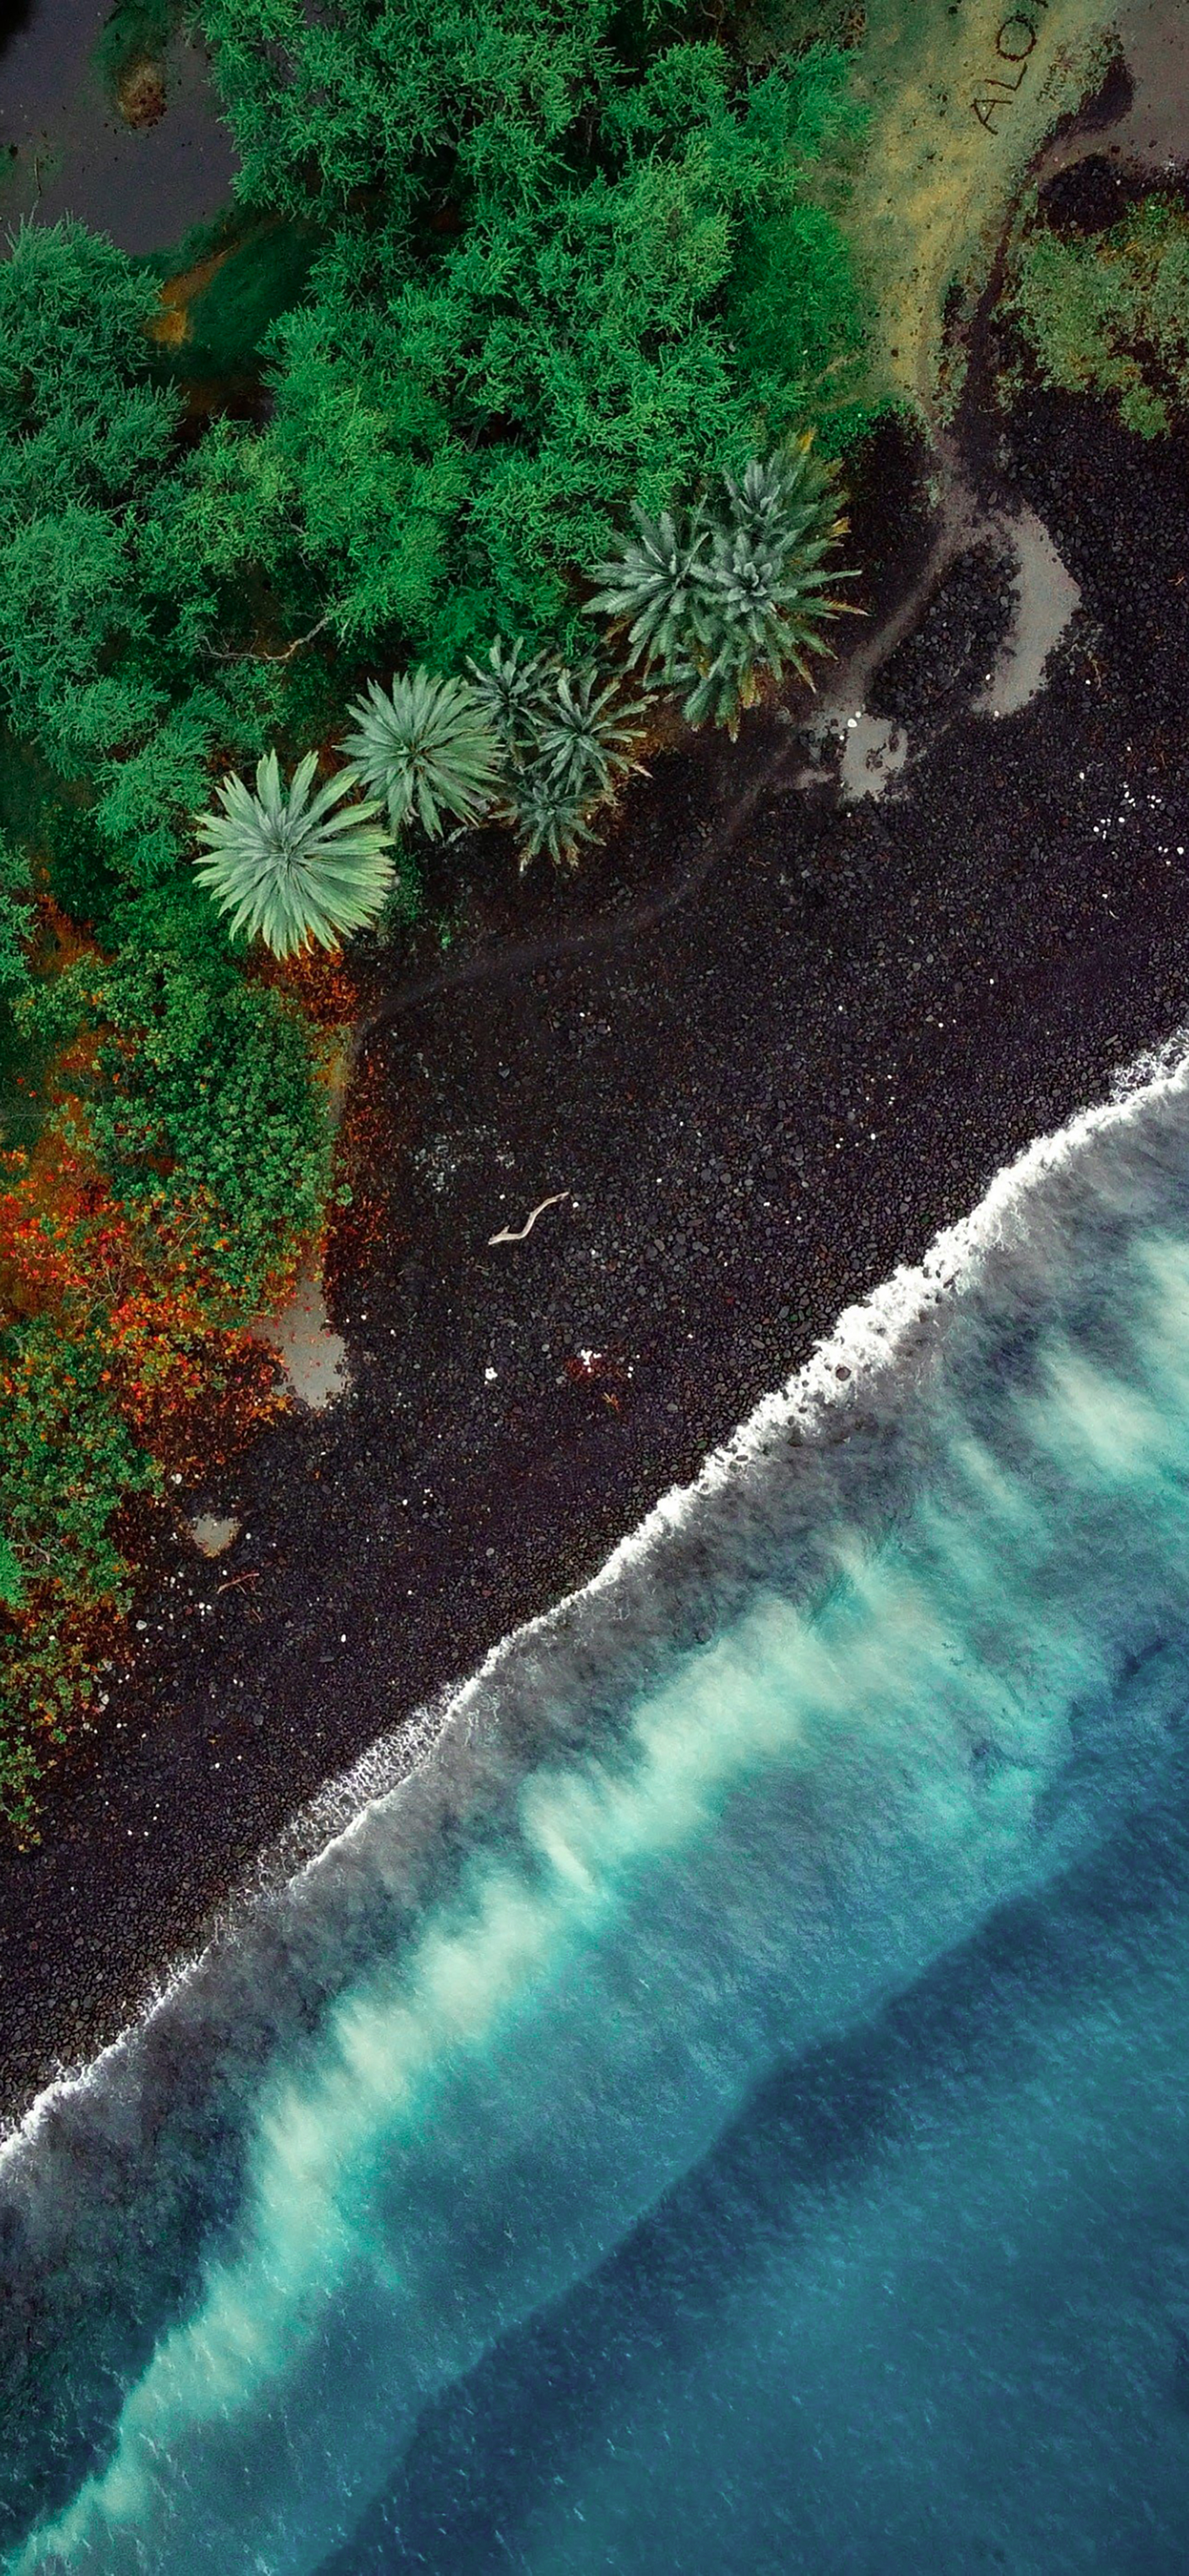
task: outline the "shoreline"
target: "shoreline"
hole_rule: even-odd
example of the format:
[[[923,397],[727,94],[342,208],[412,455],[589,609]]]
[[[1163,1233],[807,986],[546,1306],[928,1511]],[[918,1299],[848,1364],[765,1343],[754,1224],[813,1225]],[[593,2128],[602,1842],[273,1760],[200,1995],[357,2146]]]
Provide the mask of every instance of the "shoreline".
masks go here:
[[[779,760],[754,813],[691,896],[625,942],[450,986],[378,1034],[348,1117],[356,1138],[381,1135],[383,1159],[331,1258],[330,1307],[351,1354],[355,1393],[322,1418],[292,1414],[179,1507],[235,1509],[244,1531],[225,1559],[198,1564],[188,1542],[162,1543],[133,1671],[113,1681],[102,1729],[50,1780],[40,1847],[13,1857],[0,1894],[0,2107],[14,2117],[47,2080],[108,2042],[307,1802],[393,1724],[471,1673],[500,1638],[587,1580],[666,1489],[689,1478],[851,1305],[972,1209],[1004,1162],[1099,1097],[1126,1061],[1168,1039],[1189,1013],[1184,865],[1189,823],[1176,687],[1189,639],[1189,479],[1182,441],[1147,450],[1092,403],[1037,397],[1009,427],[1012,490],[1036,510],[1082,589],[1082,607],[1037,700],[1001,725],[968,710],[1006,603],[1001,579],[961,557],[867,701],[908,724],[915,761],[881,800],[840,807],[825,789],[791,790]],[[764,726],[729,753],[665,763],[584,885],[616,916],[640,901],[639,851],[654,885],[715,825],[712,802],[765,756]],[[487,1238],[555,1188],[571,1194],[522,1244],[493,1252]],[[507,895],[478,887],[471,908],[498,934]],[[565,888],[529,900],[564,924]],[[907,581],[919,540],[910,523],[898,570]]]
[[[829,1449],[883,1413],[889,1384],[896,1383],[895,1410],[903,1393],[902,1371],[919,1366],[922,1348],[944,1337],[953,1304],[976,1296],[989,1263],[1006,1242],[1008,1260],[1021,1258],[1015,1223],[1021,1211],[1034,1222],[1045,1192],[1073,1158],[1151,1103],[1189,1094],[1189,1024],[1119,1071],[1103,1099],[1086,1105],[1057,1130],[1037,1137],[994,1173],[981,1200],[933,1239],[917,1265],[903,1264],[840,1315],[784,1383],[761,1395],[751,1412],[708,1452],[688,1481],[670,1485],[582,1583],[494,1642],[477,1668],[376,1739],[349,1769],[326,1781],[259,1859],[253,1883],[228,1895],[226,1922],[216,1921],[205,1951],[173,1968],[163,2002],[260,1900],[300,1889],[362,1824],[370,1804],[383,1800],[433,1760],[448,1734],[463,1727],[472,1703],[480,1710],[528,1653],[572,1634],[573,1615],[606,1593],[641,1591],[641,1573],[653,1560],[661,1585],[684,1555],[698,1559],[698,1511],[727,1497],[735,1481],[767,1456],[773,1440]]]

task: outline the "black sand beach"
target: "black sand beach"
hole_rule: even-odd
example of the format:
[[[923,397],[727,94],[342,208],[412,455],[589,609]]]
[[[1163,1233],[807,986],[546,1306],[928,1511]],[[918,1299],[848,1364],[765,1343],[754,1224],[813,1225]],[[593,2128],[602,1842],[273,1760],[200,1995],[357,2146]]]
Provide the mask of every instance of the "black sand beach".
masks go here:
[[[230,1553],[206,1564],[181,1531],[134,1611],[132,1670],[113,1680],[101,1725],[50,1780],[39,1847],[7,1858],[0,1895],[0,2075],[10,2114],[60,2065],[77,2063],[116,2032],[305,1798],[525,1618],[594,1571],[612,1543],[801,1359],[836,1315],[975,1202],[1002,1161],[1104,1091],[1119,1066],[1170,1036],[1189,1014],[1189,779],[1184,760],[1184,674],[1189,653],[1189,457],[1181,440],[1144,446],[1091,403],[1038,397],[1016,415],[994,472],[997,495],[1033,505],[1083,596],[1035,703],[1004,722],[969,712],[1008,620],[1006,577],[990,551],[954,567],[924,621],[867,696],[908,728],[913,759],[884,799],[840,807],[831,788],[798,786],[807,751],[768,719],[697,761],[672,754],[631,802],[615,846],[572,885],[476,885],[467,937],[493,943],[481,975],[397,1016],[367,1046],[347,1124],[360,1167],[330,1271],[331,1310],[348,1343],[354,1392],[322,1418],[294,1411],[179,1508],[235,1511],[244,1529]],[[927,531],[906,509],[904,449],[882,438],[853,511],[856,559],[887,562],[875,617],[920,568]],[[502,961],[502,947],[563,934],[577,912],[619,923],[614,936],[532,967]],[[713,850],[701,885],[643,930],[633,916]],[[488,1248],[488,1236],[561,1190],[526,1242]],[[767,763],[769,788],[732,839],[723,818]]]

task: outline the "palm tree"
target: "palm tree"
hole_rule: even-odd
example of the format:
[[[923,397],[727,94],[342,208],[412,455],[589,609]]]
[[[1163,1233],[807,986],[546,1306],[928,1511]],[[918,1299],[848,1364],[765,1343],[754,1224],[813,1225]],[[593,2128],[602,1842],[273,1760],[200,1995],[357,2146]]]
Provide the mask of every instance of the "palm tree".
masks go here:
[[[500,809],[518,837],[521,872],[538,856],[545,852],[556,864],[575,865],[582,845],[597,840],[592,818],[601,800],[578,793],[565,782],[542,767],[521,772],[509,785]]]
[[[441,837],[446,814],[465,824],[476,823],[490,807],[501,762],[500,745],[477,691],[464,679],[439,677],[420,668],[395,679],[387,692],[371,681],[365,698],[353,702],[348,711],[357,729],[346,737],[343,748],[374,796],[385,798],[394,835],[413,813],[429,837]]]
[[[343,935],[370,925],[378,916],[393,879],[389,833],[377,819],[380,809],[375,800],[342,805],[342,798],[358,783],[353,771],[344,771],[310,794],[318,757],[313,751],[301,761],[287,789],[282,786],[276,751],[269,751],[257,765],[255,794],[237,773],[217,785],[221,811],[197,818],[197,831],[207,850],[196,862],[196,872],[222,911],[231,915],[231,929],[262,937],[274,954],[283,958],[314,940],[332,949]]]
[[[516,637],[508,647],[498,636],[491,647],[485,665],[467,657],[473,688],[488,721],[503,746],[506,755],[515,765],[531,754],[531,737],[534,715],[555,666],[544,651],[529,656],[522,638]]]
[[[780,557],[740,531],[716,536],[711,559],[702,570],[686,660],[672,669],[673,680],[690,688],[682,706],[688,722],[698,726],[708,715],[735,735],[742,710],[756,701],[765,676],[779,678],[787,665],[809,680],[808,655],[829,651],[821,631],[824,618],[840,612],[842,604],[821,596],[830,575],[812,568],[785,568]]]
[[[681,652],[691,613],[695,567],[702,559],[709,534],[701,507],[677,516],[667,510],[654,520],[633,502],[631,514],[637,530],[637,538],[625,540],[621,556],[596,566],[591,578],[605,585],[588,604],[590,612],[609,616],[615,624],[627,627],[627,663],[666,666]]]
[[[543,689],[532,712],[529,734],[536,760],[547,775],[592,804],[609,800],[624,776],[643,767],[633,755],[642,735],[639,720],[647,711],[647,700],[639,699],[626,703],[619,699],[617,679],[602,677],[593,661],[572,673],[564,667],[554,669],[548,691]]]
[[[838,512],[834,470],[815,454],[811,435],[806,435],[777,450],[769,460],[750,460],[739,483],[728,475],[724,476],[731,526],[759,542],[767,542],[787,557],[798,546],[827,545],[846,531],[846,521]]]
[[[544,851],[558,863],[574,864],[581,844],[596,839],[593,818],[600,807],[611,804],[625,775],[643,768],[635,756],[646,700],[622,701],[616,679],[602,674],[592,661],[575,672],[537,656],[533,695],[522,701],[517,717],[510,781],[499,808],[520,841],[522,868]]]
[[[724,476],[725,506],[693,514],[683,538],[679,523],[669,516],[653,524],[635,513],[642,543],[627,546],[618,567],[599,566],[596,580],[617,569],[618,584],[599,593],[590,604],[629,624],[629,660],[643,652],[665,682],[686,690],[682,711],[695,726],[710,716],[735,733],[742,709],[755,701],[765,676],[779,677],[787,665],[809,678],[809,656],[828,651],[822,628],[845,604],[826,594],[832,584],[855,576],[823,569],[824,559],[846,530],[839,508],[834,468],[817,458],[808,435],[766,460],[751,459],[739,481]]]

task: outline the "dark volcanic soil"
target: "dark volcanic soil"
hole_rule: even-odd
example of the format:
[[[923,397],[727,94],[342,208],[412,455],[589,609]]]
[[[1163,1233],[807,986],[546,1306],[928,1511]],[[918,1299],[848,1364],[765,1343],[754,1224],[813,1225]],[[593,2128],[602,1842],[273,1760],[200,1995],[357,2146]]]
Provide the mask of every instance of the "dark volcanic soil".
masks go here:
[[[1000,619],[1002,573],[991,552],[957,571],[929,620],[927,666],[888,670],[888,700],[913,708],[920,759],[887,801],[844,810],[794,784],[802,754],[776,727],[757,727],[731,754],[668,762],[635,804],[619,849],[571,895],[476,895],[475,923],[547,930],[570,904],[624,910],[688,868],[757,764],[786,749],[769,793],[696,891],[650,928],[531,969],[507,967],[397,1017],[366,1058],[355,1115],[379,1144],[367,1188],[370,1249],[352,1213],[337,1267],[336,1318],[349,1343],[356,1392],[325,1419],[291,1416],[198,1498],[241,1513],[245,1534],[211,1567],[180,1540],[144,1603],[139,1667],[114,1689],[102,1732],[51,1788],[40,1849],[6,1861],[0,1908],[0,2049],[9,2103],[113,2033],[161,1963],[194,1943],[216,1899],[313,1788],[523,1618],[593,1571],[613,1540],[806,1353],[834,1315],[974,1202],[1005,1157],[1103,1091],[1114,1069],[1187,1016],[1189,462],[1180,443],[1144,447],[1090,405],[1044,399],[1016,421],[1007,477],[1045,519],[1085,603],[1036,704],[1002,725],[963,713],[972,672]],[[489,1234],[564,1189],[525,1244],[487,1249]],[[875,482],[864,537],[902,505]],[[583,1351],[608,1355],[592,1375],[573,1365]]]

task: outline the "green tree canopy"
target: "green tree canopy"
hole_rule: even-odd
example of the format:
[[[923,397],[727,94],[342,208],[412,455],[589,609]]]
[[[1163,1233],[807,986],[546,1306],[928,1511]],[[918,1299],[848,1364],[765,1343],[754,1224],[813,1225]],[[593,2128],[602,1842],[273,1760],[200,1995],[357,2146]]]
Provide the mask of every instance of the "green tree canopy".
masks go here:
[[[241,186],[250,202],[319,215],[329,232],[303,304],[280,319],[270,344],[277,416],[268,435],[301,523],[300,553],[322,578],[340,635],[366,641],[396,635],[434,667],[452,669],[500,629],[572,643],[578,569],[601,555],[631,499],[657,510],[681,488],[756,451],[774,407],[781,427],[813,415],[821,383],[836,406],[839,374],[862,340],[859,309],[842,238],[827,214],[803,206],[804,176],[832,134],[851,119],[845,56],[817,49],[783,72],[750,77],[720,43],[655,29],[606,0],[385,0],[332,0],[313,26],[296,0],[206,0],[204,20],[244,164]],[[773,274],[787,239],[794,250],[787,290],[806,327],[781,333],[770,313]]]

